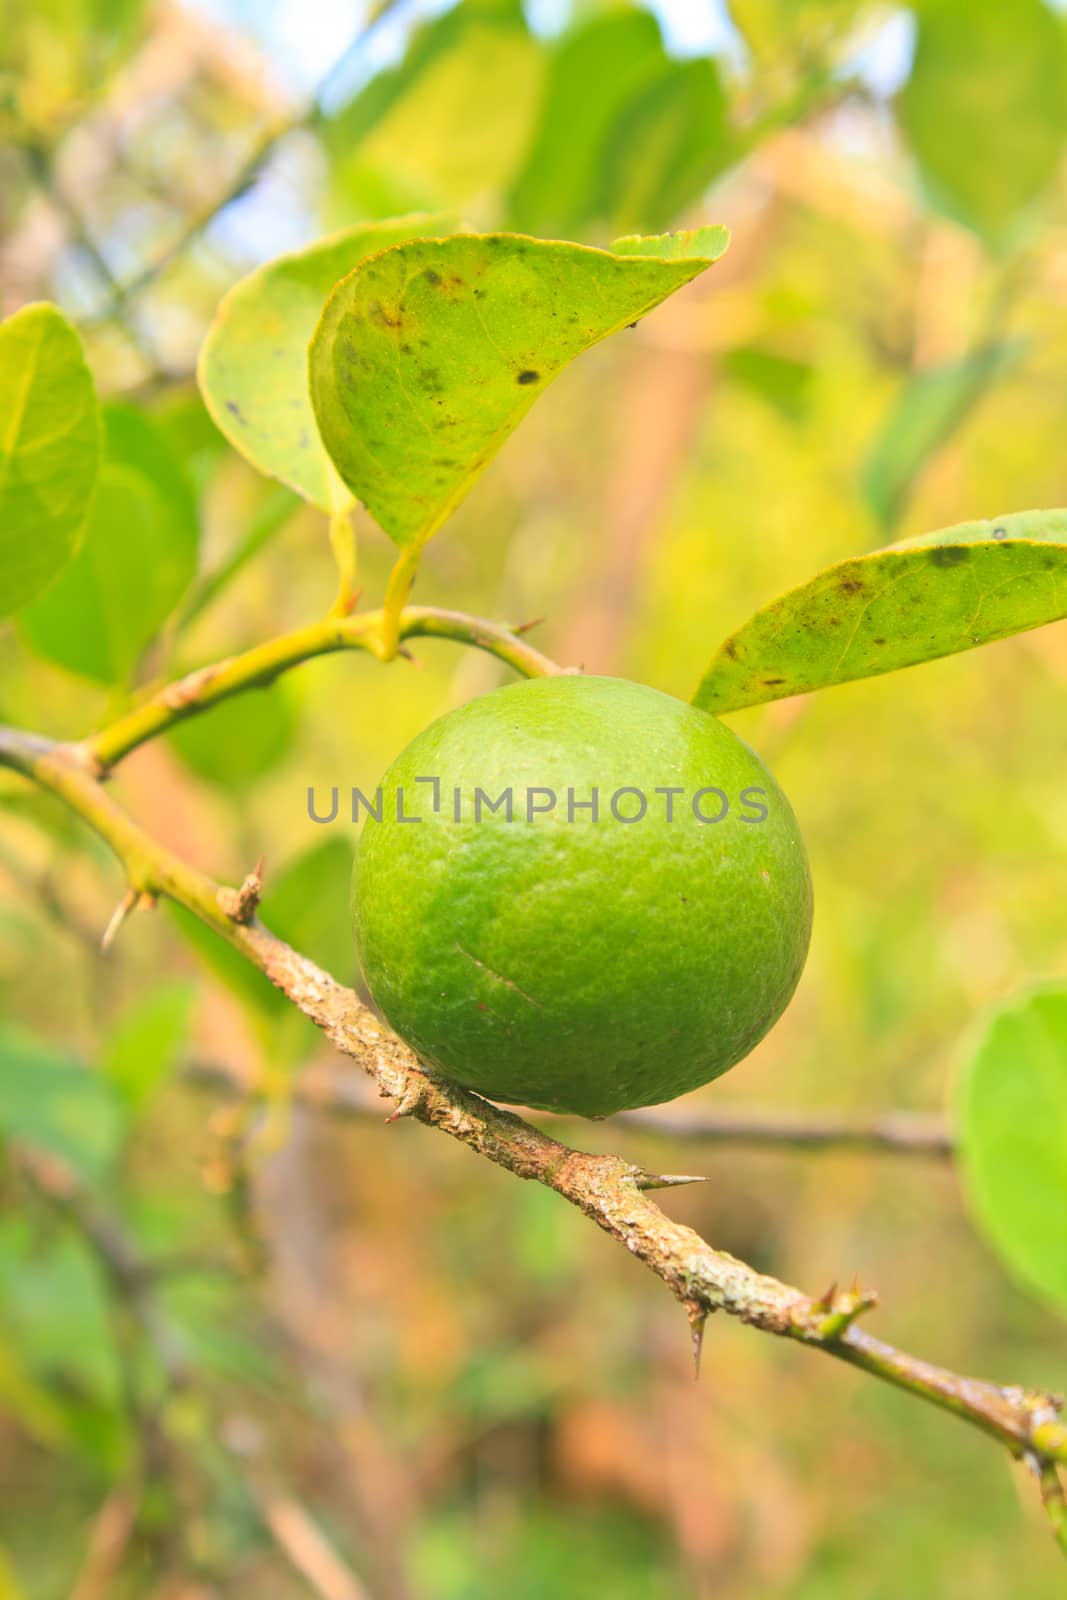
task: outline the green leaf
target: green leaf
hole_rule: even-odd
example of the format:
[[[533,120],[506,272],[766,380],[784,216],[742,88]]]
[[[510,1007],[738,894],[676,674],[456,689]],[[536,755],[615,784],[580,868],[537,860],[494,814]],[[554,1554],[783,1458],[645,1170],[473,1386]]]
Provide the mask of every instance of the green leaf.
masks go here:
[[[163,982],[133,1003],[110,1030],[101,1055],[101,1070],[127,1105],[136,1112],[143,1106],[171,1067],[187,1036],[195,994],[193,986],[186,982]]]
[[[658,23],[646,10],[624,9],[599,16],[564,34],[553,51],[538,127],[510,195],[509,217],[512,224],[524,230],[565,235],[581,229],[605,204],[604,166],[610,133],[623,111],[645,87],[670,71]]]
[[[277,766],[290,750],[297,725],[291,693],[284,683],[278,683],[221,702],[205,713],[177,725],[167,739],[182,761],[195,775],[224,789],[242,790]]]
[[[719,713],[881,674],[959,652],[1067,617],[1067,510],[1022,512],[992,520],[965,523],[836,564],[762,609],[720,647],[693,699],[699,707]]]
[[[809,412],[815,369],[811,364],[757,345],[738,345],[722,356],[722,368],[735,382],[756,393],[785,417],[794,422],[801,420]]]
[[[279,484],[263,483],[256,507],[249,515],[243,531],[216,565],[201,574],[185,596],[175,621],[175,632],[180,636],[187,633],[193,622],[215,603],[244,569],[285,527],[300,508],[300,501],[290,490]],[[212,429],[222,448],[226,448],[216,431]]]
[[[311,345],[311,391],[321,434],[341,476],[398,545],[418,548],[439,529],[543,390],[570,360],[603,338],[640,318],[709,266],[726,247],[726,230],[702,230],[674,245],[688,253],[668,260],[661,240],[648,245],[653,254],[638,254],[631,241],[626,255],[507,234],[470,235],[398,246],[361,265],[331,295]]]
[[[104,684],[122,686],[130,680],[143,649],[150,643],[192,579],[196,566],[199,532],[195,497],[184,471],[162,432],[147,416],[123,404],[105,408],[106,453],[92,515],[81,549],[49,592],[23,613],[20,622],[25,636],[36,653],[80,675]]]
[[[601,212],[621,226],[667,224],[700,195],[731,160],[732,146],[727,123],[727,104],[717,66],[712,60],[700,59],[671,64],[668,71],[644,88],[623,109],[607,140],[603,165]]]
[[[911,490],[927,462],[953,437],[989,386],[1013,367],[1027,346],[1024,340],[1009,340],[984,347],[955,362],[916,372],[908,379],[892,407],[872,447],[862,474],[863,495],[883,526],[889,528],[896,522]]]
[[[628,235],[612,241],[611,254],[618,256],[634,256],[668,261],[689,260],[695,256],[707,257],[705,264],[711,264],[724,253],[729,243],[729,230],[722,225],[706,225],[694,229],[673,231],[658,235]]]
[[[439,235],[455,226],[451,217],[417,215],[385,222],[361,224],[265,264],[235,285],[222,300],[199,356],[198,379],[206,406],[225,437],[263,473],[277,478],[324,511],[351,504],[351,497],[337,479],[321,443],[308,392],[307,347],[330,290],[365,257],[406,239]]]
[[[415,32],[405,58],[396,66],[376,75],[360,94],[325,125],[324,136],[338,185],[351,202],[365,211],[374,189],[409,196],[413,206],[484,206],[510,180],[526,148],[538,108],[545,67],[545,50],[530,34],[520,4],[488,0],[464,0]]]
[[[173,451],[182,462],[189,480],[198,496],[203,495],[229,454],[226,439],[221,436],[196,385],[190,383],[165,390],[151,410],[152,420],[165,436]]]
[[[917,159],[933,201],[948,214],[994,242],[1004,240],[1026,207],[1039,198],[1058,169],[1067,125],[1067,61],[1063,24],[1041,0],[926,0],[918,9],[918,36],[913,71],[898,100],[898,118]]]
[[[121,1403],[122,1384],[104,1280],[86,1242],[67,1229],[42,1237],[39,1230],[27,1226],[27,1217],[12,1214],[0,1224],[0,1326],[14,1334],[18,1350],[36,1379],[46,1382],[54,1400],[61,1405],[67,1442],[92,1446],[84,1425],[91,1420],[83,1410],[85,1398],[90,1397],[101,1407]]]
[[[0,1134],[38,1147],[60,1157],[82,1177],[90,1181],[102,1175],[117,1153],[123,1126],[118,1104],[111,1087],[97,1074],[26,1033],[5,1024],[0,1026]]]
[[[1055,984],[1010,999],[992,1016],[969,1051],[956,1096],[956,1115],[965,1188],[978,1223],[1011,1272],[1061,1308],[1067,1310],[1067,985]]]
[[[84,532],[96,484],[100,457],[100,417],[93,384],[76,331],[53,305],[37,304],[23,308],[0,325],[0,617],[10,615],[41,594],[73,557]]]

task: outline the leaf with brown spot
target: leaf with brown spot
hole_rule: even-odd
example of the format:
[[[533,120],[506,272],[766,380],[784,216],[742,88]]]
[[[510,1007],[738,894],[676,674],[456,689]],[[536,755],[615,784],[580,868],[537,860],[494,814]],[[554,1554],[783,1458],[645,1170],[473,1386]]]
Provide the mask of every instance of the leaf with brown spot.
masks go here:
[[[417,549],[437,531],[552,379],[581,352],[644,315],[711,265],[727,247],[726,229],[710,227],[650,240],[628,239],[611,251],[511,234],[463,235],[399,245],[360,264],[332,293],[311,344],[311,394],[321,436],[341,478],[398,545]]]
[[[310,402],[307,374],[308,344],[328,294],[337,282],[368,256],[407,239],[440,234],[456,226],[451,215],[414,215],[358,225],[271,260],[237,283],[222,300],[202,347],[198,368],[199,385],[207,408],[226,439],[262,472],[278,479],[324,511],[349,506],[352,498],[339,482],[321,442]]]
[[[1023,512],[987,521],[965,523],[838,563],[758,611],[718,649],[693,699],[696,706],[720,713],[889,672],[962,651],[1067,617],[1067,510]]]

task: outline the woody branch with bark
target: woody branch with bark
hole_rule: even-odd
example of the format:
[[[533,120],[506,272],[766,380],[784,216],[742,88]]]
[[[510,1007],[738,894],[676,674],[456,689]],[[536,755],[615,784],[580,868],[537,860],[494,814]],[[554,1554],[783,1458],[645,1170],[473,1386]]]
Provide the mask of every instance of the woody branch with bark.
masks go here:
[[[1060,1418],[1062,1399],[1048,1392],[966,1378],[895,1349],[856,1324],[876,1303],[875,1293],[859,1287],[812,1296],[766,1275],[714,1246],[661,1211],[650,1192],[693,1179],[653,1173],[619,1156],[590,1154],[571,1148],[529,1122],[465,1090],[430,1076],[410,1049],[380,1022],[355,993],[265,929],[257,917],[259,870],[237,889],[216,882],[145,833],[105,786],[109,772],[127,753],[181,721],[323,653],[351,648],[376,651],[381,618],[366,614],[325,620],[194,673],[153,694],[132,712],[77,744],[59,744],[17,729],[0,728],[0,764],[59,798],[107,843],[125,872],[127,888],[109,932],[113,937],[126,915],[162,896],[189,910],[262,972],[395,1107],[388,1121],[407,1118],[438,1129],[519,1178],[536,1181],[560,1194],[658,1276],[687,1312],[698,1353],[706,1316],[721,1310],[760,1330],[824,1352],[954,1414],[994,1437],[1035,1474],[1054,1535],[1067,1554],[1067,1512],[1059,1469],[1067,1465],[1067,1426]],[[400,616],[399,637],[442,636],[489,652],[529,677],[564,670],[531,647],[518,631],[454,612],[408,607]],[[788,1143],[833,1144],[834,1127],[827,1138],[771,1126],[766,1137]],[[926,1148],[945,1153],[944,1131],[926,1129]],[[884,1148],[914,1148],[914,1140],[891,1136],[881,1140]]]

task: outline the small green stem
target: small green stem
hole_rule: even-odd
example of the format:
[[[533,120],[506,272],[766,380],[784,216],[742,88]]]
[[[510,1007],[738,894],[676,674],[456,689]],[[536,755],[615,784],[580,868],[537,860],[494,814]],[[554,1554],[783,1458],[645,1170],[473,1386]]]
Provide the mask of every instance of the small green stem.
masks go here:
[[[410,607],[402,612],[399,623],[399,635],[401,639],[421,637],[446,639],[481,650],[496,657],[525,677],[555,676],[566,670],[529,644],[526,639],[508,628],[462,613],[433,607]]]
[[[1045,1461],[1040,1464],[1037,1469],[1043,1505],[1054,1537],[1062,1552],[1067,1556],[1067,1500],[1058,1468],[1052,1461]]]
[[[329,616],[334,617],[345,617],[350,614],[356,601],[357,549],[355,529],[352,523],[350,509],[346,508],[332,511],[329,517],[329,539],[338,570],[338,585],[336,595]]]
[[[207,710],[230,696],[267,684],[300,663],[327,654],[356,648],[381,657],[383,613],[379,611],[324,619],[192,673],[159,690],[135,708],[77,746],[84,759],[98,771],[106,771],[133,750],[182,721]],[[410,607],[400,615],[398,631],[400,639],[419,636],[447,638],[492,653],[525,676],[544,676],[563,670],[516,634],[487,620],[435,608]]]
[[[395,657],[401,636],[401,614],[412,589],[421,557],[421,548],[412,547],[401,554],[393,568],[388,582],[382,618],[381,639],[383,661],[390,661]]]

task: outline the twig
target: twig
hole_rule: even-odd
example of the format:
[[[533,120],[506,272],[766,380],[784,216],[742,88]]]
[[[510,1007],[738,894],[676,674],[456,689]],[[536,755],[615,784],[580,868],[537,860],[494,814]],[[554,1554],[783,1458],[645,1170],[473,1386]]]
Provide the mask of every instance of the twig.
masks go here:
[[[128,1487],[120,1487],[111,1493],[105,1501],[94,1523],[85,1560],[70,1595],[70,1600],[106,1600],[114,1591],[114,1584],[136,1527],[138,1508],[137,1498]]]
[[[243,196],[254,184],[280,143],[292,133],[314,126],[322,115],[323,102],[333,84],[346,68],[354,53],[365,45],[379,25],[404,4],[402,0],[383,0],[366,26],[362,27],[329,70],[310,100],[296,111],[277,120],[264,130],[227,184],[207,206],[188,219],[168,246],[124,284],[112,283],[113,291],[109,303],[92,321],[115,320],[122,321],[130,302],[148,290],[214,222],[228,207]]]
[[[765,1148],[792,1148],[800,1150],[851,1150],[880,1151],[901,1155],[948,1158],[953,1155],[953,1140],[947,1122],[939,1116],[893,1111],[866,1117],[854,1117],[837,1113],[772,1112],[728,1107],[688,1115],[646,1110],[619,1113],[612,1122],[652,1136],[697,1143],[726,1143]]]
[[[966,1378],[912,1356],[864,1332],[854,1320],[873,1300],[859,1289],[815,1299],[712,1247],[693,1230],[665,1215],[639,1186],[641,1169],[617,1156],[588,1154],[571,1149],[525,1121],[467,1091],[429,1078],[410,1049],[389,1032],[349,990],[257,923],[243,925],[226,916],[218,901],[218,885],[151,838],[123,811],[92,773],[63,749],[10,729],[0,729],[0,763],[20,772],[70,805],[117,854],[133,887],[167,896],[191,911],[262,971],[341,1052],[351,1057],[396,1105],[396,1114],[435,1127],[516,1176],[540,1182],[573,1204],[660,1278],[694,1321],[719,1309],[765,1332],[802,1343],[861,1369],[962,1418],[999,1440],[1014,1457],[1034,1461],[1039,1471],[1067,1462],[1067,1427],[1059,1418],[1062,1401],[1051,1393]]]
[[[291,1497],[280,1494],[266,1494],[256,1499],[265,1524],[280,1550],[321,1600],[368,1600],[367,1591],[341,1559],[302,1506]]]
[[[121,290],[104,253],[94,238],[80,212],[63,189],[55,174],[50,150],[36,138],[27,134],[20,145],[35,183],[64,225],[69,239],[88,261],[103,293],[109,297],[107,312],[86,320],[86,325],[113,317],[121,331],[152,377],[166,377],[153,344],[143,330],[118,313],[121,307]]]
[[[356,648],[377,655],[382,625],[382,612],[365,612],[346,617],[329,617],[190,674],[161,689],[135,709],[76,747],[78,759],[99,772],[109,769],[131,751],[180,722],[205,711],[236,694],[271,683],[284,672],[315,657]],[[561,668],[507,628],[463,613],[427,607],[410,607],[400,617],[400,638],[423,636],[450,639],[493,654],[528,677],[560,672]]]
[[[651,1137],[702,1144],[728,1144],[780,1150],[868,1150],[896,1155],[950,1158],[954,1151],[948,1123],[936,1116],[893,1111],[861,1119],[834,1113],[774,1112],[761,1109],[722,1108],[686,1115],[651,1109],[620,1113],[606,1120],[604,1127]],[[380,1118],[380,1100],[365,1077],[328,1066],[304,1068],[293,1086],[293,1097],[308,1108],[348,1117]],[[248,1092],[249,1085],[224,1063],[198,1061],[188,1065],[185,1075],[193,1081],[238,1093]],[[532,1119],[568,1120],[549,1113],[532,1112]]]

